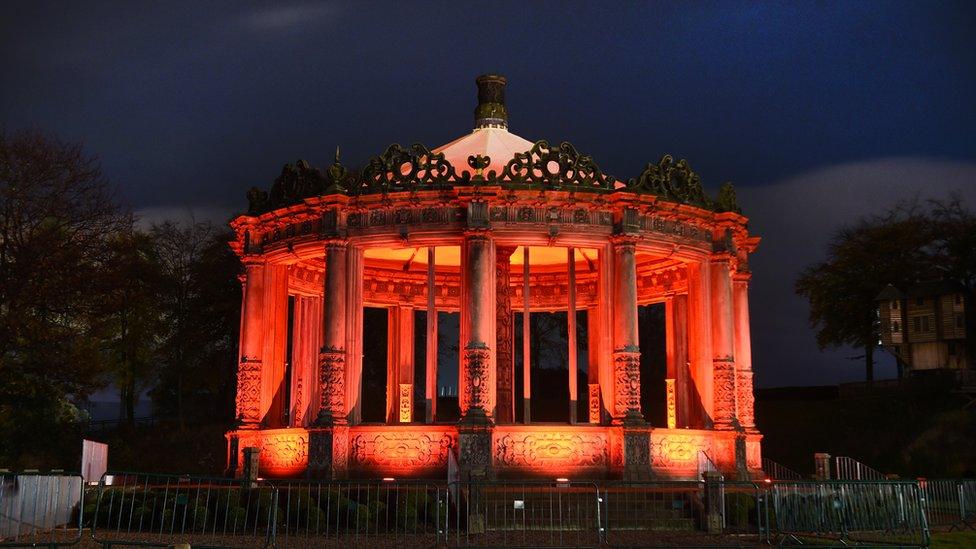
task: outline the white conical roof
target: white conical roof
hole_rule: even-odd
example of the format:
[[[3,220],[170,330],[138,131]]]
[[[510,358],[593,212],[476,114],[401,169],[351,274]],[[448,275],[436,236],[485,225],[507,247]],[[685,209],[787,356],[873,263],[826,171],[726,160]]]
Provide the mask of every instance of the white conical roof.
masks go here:
[[[474,130],[469,134],[437,148],[432,152],[444,154],[447,161],[451,163],[459,174],[467,172],[473,175],[474,171],[468,164],[468,157],[474,155],[486,156],[490,158],[490,164],[483,170],[486,174],[492,170],[500,173],[503,168],[516,154],[525,152],[532,148],[533,143],[500,127],[481,127]]]

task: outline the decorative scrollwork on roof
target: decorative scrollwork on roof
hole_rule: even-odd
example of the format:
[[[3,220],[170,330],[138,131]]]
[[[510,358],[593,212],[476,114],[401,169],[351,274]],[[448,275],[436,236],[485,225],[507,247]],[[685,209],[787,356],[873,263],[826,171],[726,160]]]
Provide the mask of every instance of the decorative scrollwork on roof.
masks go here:
[[[347,170],[340,164],[337,150],[335,162],[326,172],[312,166],[304,160],[299,160],[293,164],[285,164],[280,175],[274,182],[270,191],[266,192],[254,187],[248,192],[249,208],[248,215],[257,215],[281,207],[296,204],[307,198],[328,194],[340,193],[345,191],[342,181],[346,176]]]
[[[458,175],[453,165],[440,153],[433,153],[422,144],[415,144],[406,149],[398,144],[392,144],[382,155],[371,158],[355,181],[355,186],[352,190],[354,194],[366,194],[438,189],[468,183],[471,177],[465,173]]]
[[[485,179],[503,186],[525,186],[533,188],[542,188],[559,189],[566,188],[593,191],[610,191],[614,189],[615,179],[603,173],[590,156],[581,154],[571,144],[564,142],[553,148],[546,140],[540,140],[528,151],[516,154],[505,166],[497,177],[492,170]]]
[[[674,162],[672,155],[664,155],[657,165],[649,162],[639,177],[629,181],[628,190],[657,195],[661,200],[689,204],[709,208],[713,206],[711,200],[705,195],[699,175],[691,169],[686,160],[682,159]]]
[[[617,191],[656,195],[660,200],[705,208],[720,212],[740,212],[732,183],[723,184],[715,201],[705,195],[699,175],[691,169],[686,160],[675,160],[667,154],[657,163],[649,163],[639,176],[618,187],[617,179],[603,173],[591,156],[579,153],[571,144],[565,142],[555,147],[543,140],[537,142],[527,151],[515,154],[499,172],[487,170],[492,160],[484,155],[473,155],[468,158],[469,167],[460,173],[441,153],[434,153],[423,145],[415,144],[407,148],[394,143],[381,155],[371,158],[361,171],[351,174],[339,161],[337,150],[335,162],[325,172],[313,167],[303,160],[285,166],[268,193],[253,187],[248,194],[250,215],[257,215],[316,196],[342,194],[364,195],[448,189],[458,186],[476,185],[499,186],[511,192],[521,189],[564,190],[579,192],[607,193]]]

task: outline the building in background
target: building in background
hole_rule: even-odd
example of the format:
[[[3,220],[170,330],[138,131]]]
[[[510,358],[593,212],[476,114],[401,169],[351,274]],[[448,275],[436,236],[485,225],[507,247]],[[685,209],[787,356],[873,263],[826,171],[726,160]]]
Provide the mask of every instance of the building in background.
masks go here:
[[[881,341],[883,346],[895,356],[905,374],[927,370],[962,370],[975,368],[973,356],[972,339],[967,336],[972,326],[971,301],[963,287],[947,281],[929,281],[917,283],[901,290],[890,284],[878,295]]]

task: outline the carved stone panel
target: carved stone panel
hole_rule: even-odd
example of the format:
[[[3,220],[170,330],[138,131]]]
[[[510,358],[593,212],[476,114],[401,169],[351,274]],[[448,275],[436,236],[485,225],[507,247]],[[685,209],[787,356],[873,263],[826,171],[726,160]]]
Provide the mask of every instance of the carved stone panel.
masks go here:
[[[755,430],[754,404],[753,381],[753,372],[745,370],[738,370],[736,382],[736,409],[739,421],[742,427],[749,431]]]
[[[588,401],[589,423],[596,424],[600,424],[602,419],[601,416],[602,407],[601,400],[601,393],[600,384],[588,384]]]
[[[338,349],[330,349],[320,353],[321,405],[318,418],[318,424],[328,424],[344,421],[346,416],[345,411],[345,352]]]
[[[716,429],[732,429],[738,426],[738,421],[736,417],[736,378],[735,363],[727,360],[713,360],[714,409],[714,424]]]
[[[261,361],[243,357],[239,365],[237,375],[236,414],[237,419],[240,424],[257,424],[261,422],[260,411],[260,394],[262,365]]]
[[[350,469],[380,477],[385,474],[407,476],[429,474],[447,466],[448,453],[457,443],[456,435],[452,432],[433,428],[424,431],[408,430],[401,428],[359,430],[351,429],[349,465]]]
[[[654,430],[651,437],[651,463],[654,471],[674,472],[696,470],[698,463],[698,452],[702,451],[708,454],[711,447],[709,435],[695,432],[687,433],[681,431],[671,432],[660,430]]]
[[[604,431],[589,432],[590,430],[563,431],[542,427],[537,430],[527,431],[523,429],[507,430],[501,427],[495,429],[493,457],[493,464],[499,468],[521,469],[527,472],[552,473],[597,468],[603,470],[610,466],[610,447],[608,434]]]
[[[464,390],[460,404],[462,414],[466,416],[471,408],[477,408],[489,415],[493,409],[491,396],[489,390],[489,378],[490,352],[487,346],[469,346],[463,352],[464,368],[461,374],[466,376],[463,385]]]
[[[273,476],[290,476],[303,473],[308,465],[309,440],[307,432],[303,429],[283,429],[279,430],[253,431],[237,431],[239,448],[256,447],[260,449],[259,466],[260,475]],[[238,456],[238,470],[242,470],[243,464],[243,457],[242,452]]]
[[[402,423],[409,423],[412,421],[413,403],[413,384],[399,384],[398,413],[399,421]]]
[[[640,351],[619,350],[614,353],[614,368],[615,396],[614,417],[620,419],[627,417],[640,417]]]

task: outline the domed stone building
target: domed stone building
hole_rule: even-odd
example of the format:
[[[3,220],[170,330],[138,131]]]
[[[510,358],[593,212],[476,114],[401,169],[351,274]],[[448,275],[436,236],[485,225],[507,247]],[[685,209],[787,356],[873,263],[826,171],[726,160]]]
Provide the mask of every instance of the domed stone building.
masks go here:
[[[439,148],[392,146],[354,173],[336,162],[323,171],[302,162],[287,166],[268,192],[251,189],[249,212],[231,222],[237,236],[234,246],[244,265],[236,428],[228,433],[228,470],[241,475],[245,447],[258,448],[261,476],[336,478],[446,478],[449,461],[456,460],[463,478],[695,478],[709,461],[729,476],[748,477],[760,473],[760,436],[754,425],[748,302],[748,257],[758,245],[727,183],[712,200],[687,162],[666,156],[626,182],[604,173],[592,159],[567,143],[531,142],[509,132],[503,76],[479,76],[474,131]],[[533,422],[533,322],[521,320],[555,310],[565,317],[567,412],[564,422]],[[666,376],[642,381],[638,307],[651,304],[664,304]],[[369,364],[383,363],[385,391],[364,382]],[[641,389],[663,395],[652,414],[642,408]],[[456,343],[456,360],[445,360],[439,341],[448,336]],[[369,325],[367,311],[380,311],[386,322]],[[456,394],[445,388],[441,379],[456,380]],[[364,410],[379,410],[383,417],[364,417]],[[665,419],[652,425],[646,419],[654,414]]]

